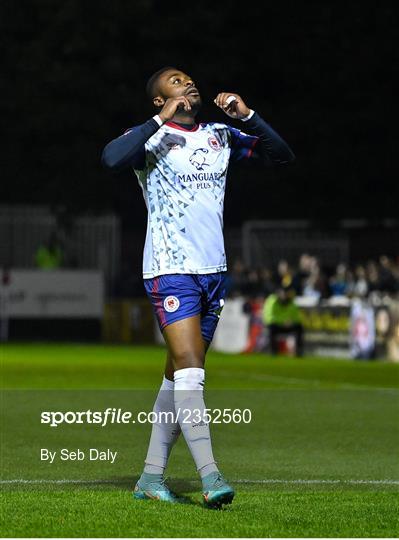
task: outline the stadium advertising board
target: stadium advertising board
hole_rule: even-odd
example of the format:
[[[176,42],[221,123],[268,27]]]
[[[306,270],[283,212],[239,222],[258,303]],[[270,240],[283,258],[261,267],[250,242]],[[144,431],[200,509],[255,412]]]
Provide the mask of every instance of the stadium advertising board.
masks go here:
[[[344,304],[324,302],[316,305],[300,305],[301,318],[304,329],[305,350],[307,354],[343,358],[387,358],[391,360],[399,360],[399,309],[395,303],[385,306],[373,307],[365,303],[348,301]],[[257,331],[256,344],[251,338],[253,325],[263,324],[255,317],[251,317],[244,308],[245,302],[244,298],[227,299],[212,345],[213,349],[222,352],[260,352],[268,350],[268,338],[266,329],[262,332]],[[288,350],[285,354],[291,354]]]
[[[103,313],[104,286],[102,273],[95,270],[86,270],[82,271],[66,270],[45,271],[39,270],[11,270],[7,282],[1,284],[0,294],[2,315],[11,318],[61,318],[65,317],[72,318],[102,318]]]
[[[308,353],[324,356],[349,357],[349,336],[351,324],[350,313],[350,306],[345,306],[318,305],[314,306],[300,306],[301,317],[305,332],[305,346]]]

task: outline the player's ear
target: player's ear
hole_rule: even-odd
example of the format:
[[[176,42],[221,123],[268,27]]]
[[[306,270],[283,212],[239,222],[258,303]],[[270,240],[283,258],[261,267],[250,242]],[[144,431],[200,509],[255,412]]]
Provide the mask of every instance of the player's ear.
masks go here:
[[[153,98],[153,102],[156,107],[163,107],[164,103],[165,105],[165,101],[161,96],[157,96]]]

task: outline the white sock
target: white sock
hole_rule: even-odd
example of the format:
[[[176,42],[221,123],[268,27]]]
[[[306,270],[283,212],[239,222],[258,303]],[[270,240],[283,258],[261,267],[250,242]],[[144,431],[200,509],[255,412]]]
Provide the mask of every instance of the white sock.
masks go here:
[[[211,463],[205,466],[198,471],[201,477],[201,479],[213,472],[218,472],[218,468],[215,462],[213,463]]]
[[[162,474],[166,467],[170,452],[181,431],[178,422],[172,422],[169,420],[161,418],[159,422],[153,423],[149,446],[145,463],[144,472],[152,474]],[[153,412],[170,412],[175,414],[174,397],[174,382],[164,378],[153,408]]]
[[[182,432],[195,462],[197,469],[200,473],[205,468],[208,474],[214,470],[218,471],[213,455],[210,434],[209,425],[200,419],[204,413],[205,405],[203,397],[203,390],[205,375],[204,369],[200,368],[186,368],[175,371],[174,376],[175,385],[174,392],[175,409],[177,414],[180,409],[179,421]],[[199,410],[199,416],[196,410]]]

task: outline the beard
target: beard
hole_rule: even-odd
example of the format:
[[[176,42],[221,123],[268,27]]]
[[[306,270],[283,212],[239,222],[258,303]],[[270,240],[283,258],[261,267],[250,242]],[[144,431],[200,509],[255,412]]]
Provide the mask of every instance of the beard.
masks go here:
[[[191,111],[192,109],[193,114],[197,114],[199,111],[201,107],[202,103],[201,98],[198,94],[198,96],[193,96],[187,95],[189,96],[186,96],[190,102],[191,106]]]

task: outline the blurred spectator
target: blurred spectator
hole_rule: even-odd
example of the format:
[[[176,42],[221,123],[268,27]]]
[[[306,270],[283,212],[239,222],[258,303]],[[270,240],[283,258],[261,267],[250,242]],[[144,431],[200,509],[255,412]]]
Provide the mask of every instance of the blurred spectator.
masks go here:
[[[231,296],[242,295],[245,293],[245,288],[247,281],[244,263],[240,259],[236,259],[233,264],[231,272],[227,274],[225,283],[227,295]]]
[[[324,275],[321,271],[318,259],[315,257],[310,257],[309,265],[310,271],[309,276],[305,279],[304,284],[302,295],[308,297],[313,297],[318,299],[318,300],[327,296],[328,296],[328,290],[327,281]]]
[[[330,292],[331,296],[343,296],[347,293],[348,289],[348,274],[346,264],[340,263],[337,267],[334,275],[330,279]]]
[[[319,261],[317,257],[311,256],[311,276],[314,280],[314,285],[316,289],[320,293],[320,297],[323,298],[328,297],[329,290],[328,287],[328,281],[326,276],[322,270]]]
[[[249,314],[250,318],[249,323],[249,328],[247,344],[244,352],[248,353],[251,352],[259,352],[264,350],[266,345],[267,339],[265,328],[263,321],[263,317],[264,295],[259,295],[261,296],[254,297],[247,301],[244,306],[244,311]]]
[[[51,270],[59,268],[62,266],[64,256],[61,244],[58,239],[57,232],[52,232],[48,240],[45,244],[39,246],[36,252],[35,257],[35,261],[37,268],[44,270]]]
[[[259,289],[260,289],[258,274],[257,270],[249,270],[246,276],[246,282],[244,286],[244,291],[243,291],[246,296],[251,297],[251,298],[256,296],[260,293]]]
[[[399,255],[396,259],[396,261],[393,261],[393,265],[392,270],[396,283],[398,289],[399,281]]]
[[[370,261],[367,263],[366,270],[368,285],[368,287],[370,292],[379,290],[380,283],[379,278],[378,268],[375,262],[374,261]]]
[[[269,268],[264,267],[259,270],[260,289],[264,297],[266,297],[274,291],[275,287],[273,283],[272,274],[272,273]]]
[[[305,253],[300,256],[298,264],[298,269],[293,278],[293,286],[298,296],[302,295],[306,281],[310,275],[312,266],[312,258],[309,254]]]
[[[279,349],[278,338],[281,334],[294,334],[296,341],[296,351],[298,356],[301,356],[303,351],[303,328],[301,322],[299,309],[294,302],[295,290],[289,285],[285,287],[281,286],[272,294],[266,299],[263,312],[263,320],[268,329],[271,349],[272,354],[278,354]]]
[[[370,294],[379,296],[381,293],[394,295],[399,293],[399,260],[384,255],[379,258],[378,262],[371,260],[365,264],[357,264],[353,269],[341,262],[332,274],[322,270],[318,258],[307,253],[303,253],[299,259],[297,268],[292,268],[286,260],[280,260],[274,273],[267,267],[257,269],[253,268],[246,269],[240,260],[235,260],[231,273],[227,275],[227,285],[228,295],[240,295],[252,298],[262,295],[266,297],[275,291],[277,287],[290,285],[295,291],[297,296],[312,297],[318,300],[332,296],[342,296],[364,298],[368,298]]]
[[[285,287],[292,284],[293,276],[292,271],[287,261],[285,260],[280,260],[277,267],[277,272],[276,281],[277,285],[281,285],[281,286]]]
[[[355,277],[354,281],[350,290],[351,296],[359,297],[360,298],[364,298],[367,296],[369,289],[368,283],[366,277],[366,271],[363,265],[358,265],[355,269]]]
[[[319,301],[321,297],[321,293],[317,286],[317,282],[318,280],[317,275],[311,275],[305,280],[303,289],[302,296],[315,298]]]
[[[379,289],[385,292],[392,293],[397,292],[398,288],[394,273],[394,265],[390,258],[386,256],[381,256],[379,260],[380,265],[379,274],[380,278],[379,281]]]

